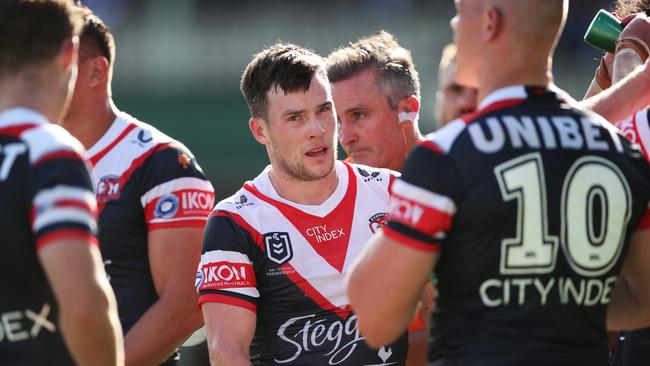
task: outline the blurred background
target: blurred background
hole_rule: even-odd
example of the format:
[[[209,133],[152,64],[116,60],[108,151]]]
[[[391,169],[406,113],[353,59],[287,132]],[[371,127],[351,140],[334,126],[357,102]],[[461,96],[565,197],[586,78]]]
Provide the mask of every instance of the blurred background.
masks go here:
[[[434,97],[437,84],[437,65],[443,46],[453,39],[448,22],[454,14],[453,0],[362,0],[354,1],[332,0],[322,2],[298,0],[84,0],[112,29],[116,37],[117,53],[114,82],[114,98],[118,107],[183,142],[192,150],[217,190],[217,201],[234,192],[244,180],[253,179],[267,163],[265,151],[250,135],[247,125],[248,111],[239,90],[239,76],[254,53],[280,40],[308,47],[323,55],[341,45],[382,29],[394,34],[405,48],[410,49],[420,75],[422,91],[421,129],[425,134],[434,130]],[[554,64],[556,83],[576,98],[581,98],[593,75],[600,53],[586,45],[581,39],[596,11],[601,8],[611,8],[612,0],[572,0],[570,4],[569,18]],[[535,9],[530,10],[531,17],[535,15]]]
[[[254,141],[247,127],[249,115],[245,102],[239,91],[239,79],[244,68],[256,52],[281,40],[308,47],[325,56],[336,47],[382,29],[395,35],[403,47],[411,50],[422,84],[422,108],[420,122],[422,133],[435,130],[434,111],[434,97],[437,86],[437,66],[443,46],[453,39],[448,22],[454,14],[453,0],[331,0],[324,2],[297,0],[82,0],[112,27],[116,39],[117,53],[113,90],[118,107],[183,142],[193,151],[215,188],[218,201],[233,193],[246,180],[254,178],[268,162],[264,148]],[[561,40],[554,64],[556,84],[578,99],[582,97],[591,80],[601,53],[587,46],[581,38],[599,8],[611,9],[613,0],[571,0],[567,26]],[[204,344],[184,351],[183,365],[206,364],[207,360],[200,350],[206,348]],[[535,9],[530,9],[531,16],[535,16]]]

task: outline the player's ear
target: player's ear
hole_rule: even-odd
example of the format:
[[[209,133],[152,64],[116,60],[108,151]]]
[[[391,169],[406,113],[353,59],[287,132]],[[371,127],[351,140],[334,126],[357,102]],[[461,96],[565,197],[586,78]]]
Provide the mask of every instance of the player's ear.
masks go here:
[[[89,76],[89,86],[94,87],[102,84],[108,80],[110,69],[109,61],[103,56],[96,56],[88,61],[90,69]]]
[[[265,145],[268,143],[268,133],[266,123],[265,121],[258,117],[251,117],[249,120],[249,127],[254,137],[260,144]]]
[[[485,11],[483,17],[483,41],[488,42],[493,41],[499,34],[503,26],[503,15],[499,9],[495,7],[488,7]]]
[[[410,122],[410,123],[414,122],[418,115],[420,108],[420,102],[418,98],[414,96],[408,96],[399,101],[397,107],[399,124]]]

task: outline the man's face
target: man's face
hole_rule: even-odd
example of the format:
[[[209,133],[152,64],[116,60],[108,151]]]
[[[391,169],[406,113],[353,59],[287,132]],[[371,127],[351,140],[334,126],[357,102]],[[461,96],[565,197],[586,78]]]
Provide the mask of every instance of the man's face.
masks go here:
[[[346,152],[355,163],[376,167],[399,169],[403,163],[406,153],[405,138],[398,121],[398,111],[391,108],[388,102],[388,98],[383,94],[377,82],[377,71],[373,69],[368,69],[346,80],[339,81],[332,84],[332,91],[338,116],[340,142]]]
[[[310,181],[323,179],[333,172],[336,153],[335,136],[335,112],[328,80],[323,76],[317,74],[312,80],[308,90],[291,92],[285,95],[284,90],[272,88],[267,94],[268,100],[268,107],[266,127],[267,137],[267,149],[273,168],[295,180]]]
[[[474,111],[477,106],[477,90],[457,83],[454,81],[457,65],[453,60],[444,71],[440,74],[440,86],[438,104],[439,109],[438,114],[439,119],[438,123],[443,126],[449,122]]]
[[[482,9],[482,3],[478,0],[455,0],[457,14],[450,22],[454,35],[454,42],[457,48],[457,69],[455,81],[463,85],[478,88],[478,77],[480,69],[480,62],[482,58],[480,51],[479,37],[482,23],[481,15]]]

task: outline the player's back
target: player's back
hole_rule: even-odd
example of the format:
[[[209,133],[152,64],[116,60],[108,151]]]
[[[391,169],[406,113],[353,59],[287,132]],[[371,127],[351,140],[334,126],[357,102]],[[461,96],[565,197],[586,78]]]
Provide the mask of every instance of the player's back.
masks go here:
[[[419,172],[409,171],[415,165],[407,164],[403,173],[407,180],[395,185],[396,198],[416,186],[435,193],[431,199],[447,198],[451,231],[439,235],[441,255],[436,271],[439,281],[439,295],[434,316],[432,358],[441,365],[607,365],[605,317],[607,305],[624,258],[632,231],[637,228],[647,211],[650,194],[650,172],[640,153],[600,117],[575,110],[561,92],[518,86],[500,90],[488,97],[480,111],[430,136],[409,160],[433,167]]]
[[[58,315],[57,304],[36,253],[51,242],[69,235],[91,236],[87,229],[95,224],[91,214],[94,203],[88,172],[81,156],[81,145],[60,127],[49,124],[42,115],[23,109],[15,109],[0,114],[0,207],[0,230],[2,236],[0,263],[0,358],[3,364],[22,365],[73,364],[57,325]]]

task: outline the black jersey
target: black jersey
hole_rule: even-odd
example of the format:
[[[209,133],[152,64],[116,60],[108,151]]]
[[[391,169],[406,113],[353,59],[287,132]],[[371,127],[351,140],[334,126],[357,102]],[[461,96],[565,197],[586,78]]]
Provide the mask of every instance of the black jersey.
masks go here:
[[[58,324],[58,306],[37,255],[38,251],[54,241],[69,238],[80,238],[96,244],[94,237],[96,206],[88,170],[83,158],[83,149],[80,143],[60,127],[49,123],[44,116],[31,110],[16,108],[0,113],[0,211],[0,231],[3,237],[1,246],[4,253],[0,257],[0,345],[0,363],[4,365],[74,365],[73,361],[64,343]]]
[[[375,365],[404,365],[408,342],[406,334],[393,344],[374,350],[367,346],[357,327],[357,316],[351,311],[343,282],[343,278],[371,235],[384,225],[389,196],[388,191],[393,176],[388,171],[337,162],[336,169],[339,182],[337,189],[323,204],[311,206],[296,204],[279,197],[268,178],[268,169],[230,198],[219,203],[206,227],[201,262],[197,275],[197,288],[200,293],[199,303],[214,302],[242,307],[257,313],[257,322],[251,355],[255,365],[331,365],[352,366]]]
[[[125,334],[158,298],[151,275],[148,256],[148,231],[163,228],[203,227],[213,207],[214,197],[213,188],[189,151],[181,144],[152,127],[137,120],[125,113],[120,113],[108,131],[88,152],[96,187],[97,200],[99,209],[99,240],[107,274],[116,296],[120,320]]]
[[[405,164],[402,178],[394,184],[389,223],[385,233],[417,248],[441,251],[436,270],[439,293],[433,318],[431,357],[435,365],[607,365],[606,308],[628,247],[630,236],[636,228],[650,226],[650,169],[639,150],[620,135],[617,129],[595,114],[578,110],[571,98],[559,90],[513,86],[496,91],[486,98],[477,113],[451,123],[416,148]]]

